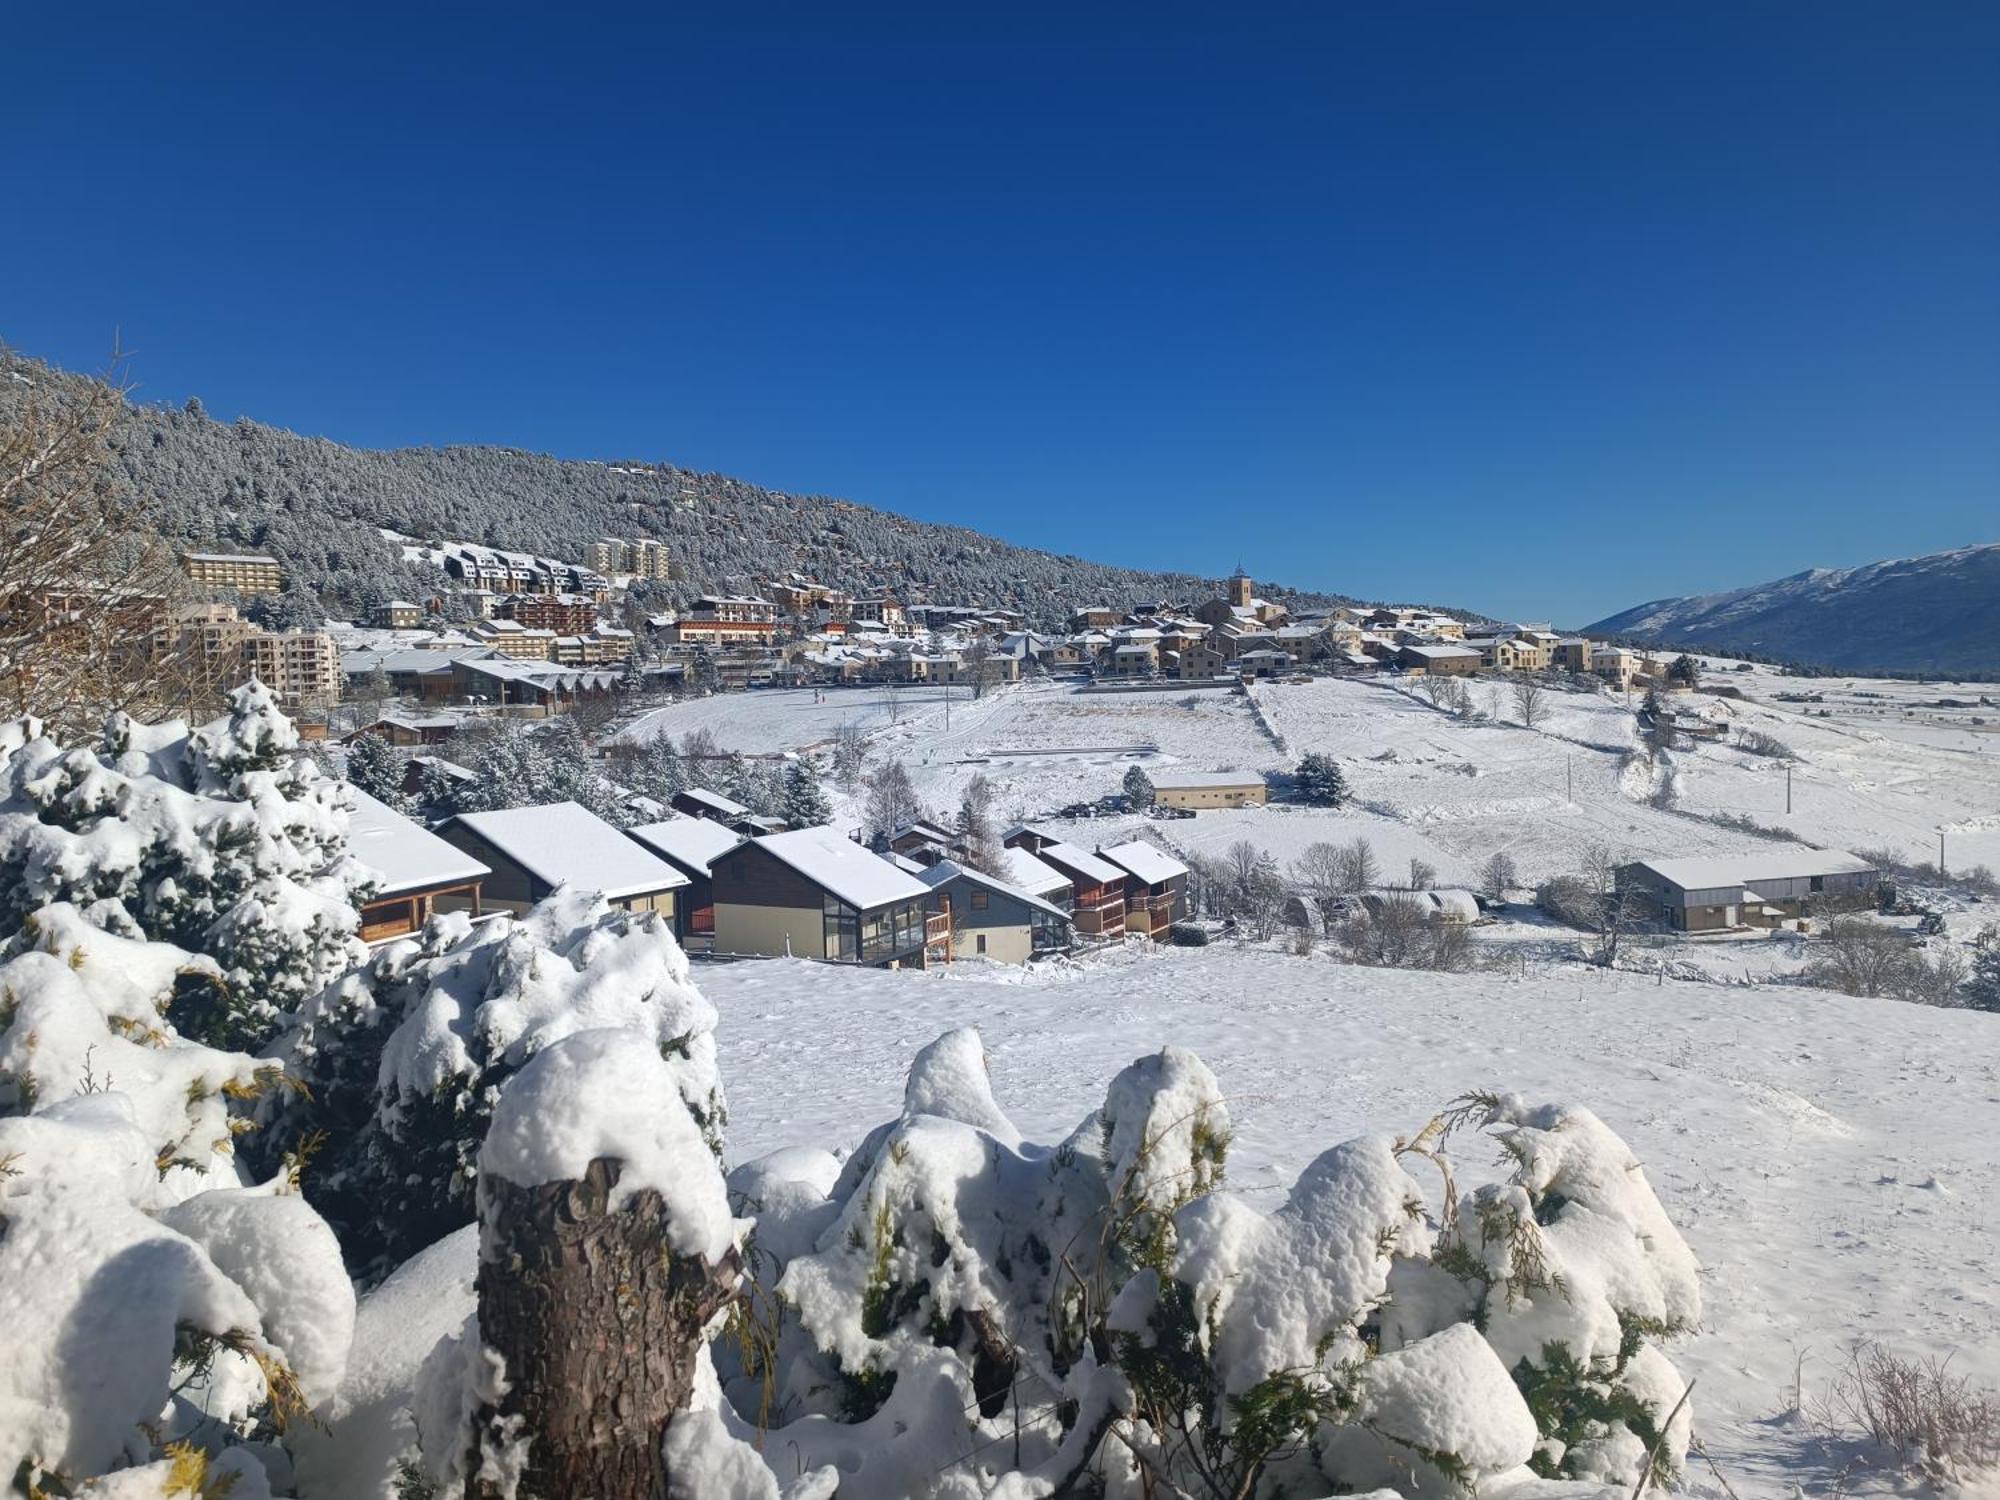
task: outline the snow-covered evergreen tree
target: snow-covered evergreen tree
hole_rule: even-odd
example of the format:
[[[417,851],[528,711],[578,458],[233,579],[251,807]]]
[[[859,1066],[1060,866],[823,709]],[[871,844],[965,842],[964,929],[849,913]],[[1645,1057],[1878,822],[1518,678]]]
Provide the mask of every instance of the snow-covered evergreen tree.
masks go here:
[[[688,1109],[719,1148],[725,1113],[712,1040],[715,1014],[690,981],[687,960],[663,917],[614,910],[596,899],[562,890],[524,916],[473,924],[463,913],[435,918],[418,938],[387,946],[311,1001],[275,1050],[300,1086],[277,1103],[267,1149],[288,1150],[315,1136],[323,1142],[307,1190],[338,1231],[353,1266],[377,1274],[473,1218],[476,1157],[498,1090],[529,1057],[559,1037],[598,1026],[639,1029],[667,1059]]]
[[[249,1102],[277,1086],[274,1065],[185,1038],[173,1021],[189,990],[225,984],[215,961],[142,936],[115,900],[85,910],[61,901],[34,912],[0,951],[0,1305],[7,1357],[0,1361],[0,1470],[26,1494],[268,1494],[266,1471],[248,1444],[281,1445],[285,1428],[331,1397],[344,1371],[355,1320],[355,1297],[334,1236],[282,1170],[260,1185],[242,1177],[236,1155]],[[116,1491],[89,1482],[117,1470]]]
[[[791,829],[823,825],[831,821],[833,814],[831,802],[821,786],[817,775],[809,762],[799,759],[791,762],[784,772],[784,791],[779,814]]]
[[[346,791],[298,752],[297,733],[261,685],[253,682],[233,692],[229,715],[191,731],[178,721],[149,727],[115,715],[96,748],[64,747],[27,720],[0,727],[0,932],[17,930],[36,909],[55,902],[118,901],[136,933],[214,957],[227,983],[180,1016],[181,1030],[211,1045],[255,1047],[274,1033],[283,1015],[362,957],[357,910],[372,877],[347,851]]]
[[[1294,774],[1294,784],[1300,799],[1315,806],[1337,807],[1343,804],[1347,796],[1346,782],[1340,767],[1332,757],[1322,752],[1312,751],[1302,757]]]
[[[1140,810],[1149,809],[1154,806],[1157,794],[1152,780],[1140,766],[1134,765],[1127,770],[1122,781],[1122,790],[1132,808]]]
[[[390,806],[400,806],[404,800],[402,789],[404,763],[385,739],[373,734],[363,734],[352,740],[347,749],[346,778],[352,785]]]

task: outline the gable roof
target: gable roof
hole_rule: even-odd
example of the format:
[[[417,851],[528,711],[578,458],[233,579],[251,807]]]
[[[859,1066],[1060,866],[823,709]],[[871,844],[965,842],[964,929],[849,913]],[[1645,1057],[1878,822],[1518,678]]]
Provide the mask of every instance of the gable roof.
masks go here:
[[[733,819],[739,819],[749,814],[750,809],[746,806],[720,794],[701,787],[687,787],[676,795]]]
[[[1869,861],[1845,852],[1807,848],[1787,850],[1759,851],[1738,856],[1710,856],[1638,861],[1634,863],[1684,891],[1705,890],[1831,875],[1870,873],[1877,868]]]
[[[777,858],[813,883],[861,911],[925,897],[929,888],[892,863],[828,827],[818,826],[754,838],[748,842]]]
[[[1005,878],[1017,887],[1031,894],[1045,897],[1052,891],[1069,887],[1073,884],[1068,877],[1027,850],[1016,847],[1005,847],[1003,852]]]
[[[522,868],[551,886],[566,883],[580,890],[596,890],[609,900],[685,886],[689,879],[680,871],[574,801],[565,801],[546,805],[457,815],[446,827],[461,824]]]
[[[349,852],[364,865],[379,872],[383,878],[376,896],[387,897],[438,885],[479,880],[491,874],[490,868],[358,788],[351,788],[355,804],[349,819]]]
[[[713,859],[742,842],[741,837],[727,825],[710,819],[687,816],[672,818],[627,828],[624,834],[684,869],[707,875]]]
[[[1095,884],[1122,882],[1128,872],[1109,861],[1062,840],[1048,840],[1039,852],[1039,858],[1074,871],[1088,881]]]
[[[926,886],[934,890],[942,886],[960,881],[981,887],[1040,912],[1057,917],[1066,923],[1072,920],[1071,915],[1041,898],[1005,881],[969,868],[951,860],[946,860],[927,869],[917,877]]]
[[[1189,874],[1188,867],[1145,839],[1136,839],[1098,851],[1104,857],[1146,884],[1158,884]]]

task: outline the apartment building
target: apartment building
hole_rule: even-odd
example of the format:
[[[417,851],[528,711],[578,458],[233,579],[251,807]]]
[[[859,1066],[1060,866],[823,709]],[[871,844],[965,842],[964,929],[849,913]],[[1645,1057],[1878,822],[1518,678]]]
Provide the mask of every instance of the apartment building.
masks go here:
[[[182,556],[183,569],[192,581],[204,587],[232,589],[245,594],[274,593],[282,589],[281,566],[275,558],[262,555],[208,553],[187,553]]]
[[[591,569],[604,574],[626,574],[635,578],[664,581],[671,577],[669,549],[658,540],[605,538],[590,544],[585,558]]]
[[[590,631],[597,623],[598,607],[594,601],[580,594],[566,593],[512,595],[502,603],[501,615],[528,629],[545,629],[559,636],[576,636]]]
[[[675,624],[675,640],[682,645],[714,645],[743,642],[766,643],[775,635],[777,627],[777,608],[770,600],[754,597],[730,596],[705,596],[694,601]]]
[[[246,669],[269,689],[286,706],[319,706],[337,701],[343,684],[339,649],[331,635],[322,631],[267,632],[253,629],[244,641],[243,658]]]

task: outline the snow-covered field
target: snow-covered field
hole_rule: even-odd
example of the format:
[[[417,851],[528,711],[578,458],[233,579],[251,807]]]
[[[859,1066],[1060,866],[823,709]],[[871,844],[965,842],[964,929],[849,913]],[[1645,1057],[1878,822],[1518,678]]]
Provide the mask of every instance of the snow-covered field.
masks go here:
[[[2000,739],[1972,726],[1943,729],[1932,718],[1877,712],[1879,702],[1978,696],[1976,688],[1854,681],[1859,717],[1816,717],[1827,704],[1777,704],[1776,693],[1828,690],[1825,683],[1762,672],[1713,674],[1750,695],[1743,700],[1679,694],[1676,705],[1726,722],[1727,741],[1691,743],[1656,769],[1637,756],[1634,716],[1622,696],[1552,693],[1544,723],[1523,729],[1504,686],[1474,684],[1475,699],[1503,722],[1469,725],[1441,713],[1392,678],[1256,684],[1249,696],[1224,692],[1085,694],[1068,685],[1031,684],[954,702],[948,730],[942,703],[901,694],[898,723],[879,722],[870,737],[874,755],[906,761],[922,796],[948,811],[975,773],[993,781],[1003,818],[1034,818],[1117,791],[1127,767],[1288,771],[1308,749],[1340,759],[1352,799],[1338,812],[1281,805],[1144,824],[1151,835],[1184,850],[1216,852],[1245,837],[1287,861],[1310,842],[1368,836],[1388,874],[1420,856],[1449,881],[1467,881],[1491,853],[1508,851],[1526,878],[1573,868],[1586,845],[1603,844],[1622,858],[1725,854],[1760,846],[1762,838],[1709,821],[1718,814],[1790,829],[1809,843],[1851,849],[1887,846],[1908,859],[1935,859],[1941,829],[1952,866],[2000,865]],[[789,748],[811,742],[857,711],[846,694],[814,707],[809,693],[740,694],[679,705],[654,717],[679,734],[701,722],[748,747]],[[1793,751],[1791,814],[1786,813],[1786,764],[1734,748],[1740,729],[1761,731]],[[1108,842],[1141,820],[1091,819],[1061,825],[1086,844]],[[1673,801],[1655,805],[1660,776],[1671,778]]]
[[[1199,1051],[1227,1090],[1236,1127],[1229,1179],[1273,1207],[1298,1171],[1324,1147],[1363,1131],[1415,1132],[1439,1105],[1474,1087],[1586,1104],[1629,1140],[1704,1265],[1704,1327],[1676,1353],[1696,1384],[1697,1429],[1738,1493],[1778,1495],[1827,1487],[1842,1460],[1778,1414],[1801,1356],[1808,1392],[1826,1380],[1850,1340],[1870,1337],[1906,1353],[1957,1350],[1954,1369],[2000,1386],[2000,1144],[2000,1033],[1992,1016],[1774,987],[1749,990],[1537,965],[1522,980],[1368,970],[1241,949],[1138,949],[1041,973],[961,967],[930,975],[847,971],[787,961],[702,967],[696,977],[721,1014],[721,1061],[730,1095],[732,1161],[793,1144],[848,1146],[897,1110],[911,1055],[947,1027],[976,1023],[987,1040],[996,1095],[1031,1138],[1057,1140],[1100,1101],[1107,1079],[1132,1057],[1173,1042]],[[1458,1144],[1461,1173],[1475,1181],[1498,1173],[1475,1139]],[[1690,1487],[1715,1492],[1707,1472],[1694,1470]]]
[[[829,742],[840,727],[847,723],[871,732],[907,719],[926,722],[933,712],[942,720],[946,690],[932,687],[879,688],[766,689],[691,698],[648,712],[620,731],[617,739],[635,742],[666,734],[678,739],[697,730],[708,730],[723,749],[759,753],[801,750]],[[956,694],[956,706],[965,706],[969,694],[962,688]]]

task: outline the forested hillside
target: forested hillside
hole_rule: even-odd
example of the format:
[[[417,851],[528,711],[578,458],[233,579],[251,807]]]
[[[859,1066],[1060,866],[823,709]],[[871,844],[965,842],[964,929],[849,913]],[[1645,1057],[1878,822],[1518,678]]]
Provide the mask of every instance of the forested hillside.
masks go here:
[[[174,539],[215,548],[247,548],[277,555],[300,590],[346,612],[423,589],[427,578],[406,566],[380,527],[420,539],[455,538],[579,559],[587,542],[604,535],[658,537],[673,549],[677,595],[748,585],[751,576],[799,571],[850,590],[888,588],[938,602],[1016,606],[1040,623],[1053,623],[1077,605],[1169,598],[1191,603],[1216,594],[1218,579],[1124,569],[1002,542],[965,528],[919,522],[836,498],[783,494],[725,476],[638,461],[574,462],[514,449],[475,445],[372,452],[243,420],[219,422],[194,401],[179,409],[134,405],[116,440],[117,482],[153,504],[157,524]],[[72,378],[20,357],[3,354],[0,407],[27,382]],[[1339,598],[1261,585],[1264,593],[1296,603],[1340,603]]]

